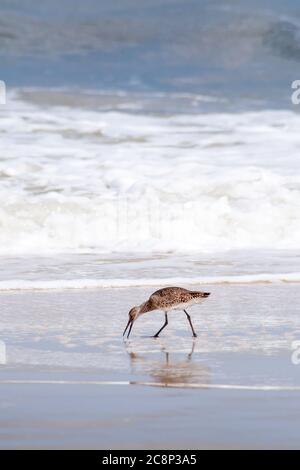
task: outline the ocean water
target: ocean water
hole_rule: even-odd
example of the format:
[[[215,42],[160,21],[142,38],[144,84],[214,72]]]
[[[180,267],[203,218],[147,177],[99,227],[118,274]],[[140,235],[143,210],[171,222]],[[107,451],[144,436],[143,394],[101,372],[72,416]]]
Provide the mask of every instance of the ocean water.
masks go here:
[[[296,0],[87,0],[0,0],[0,81],[6,82],[6,104],[0,104],[0,291],[1,295],[0,342],[0,397],[2,446],[16,448],[76,447],[175,448],[185,443],[190,448],[299,447],[299,382],[300,182],[300,107],[291,103],[292,81],[299,79],[300,43],[300,5]],[[169,325],[158,340],[151,337],[163,323],[162,311],[137,320],[128,341],[121,339],[131,305],[138,305],[160,286],[177,285],[212,293],[205,303],[191,312],[198,338],[193,339],[184,312],[170,313]]]
[[[292,282],[300,280],[300,159],[300,115],[297,106],[291,104],[291,82],[298,78],[300,51],[300,10],[295,1],[282,2],[146,1],[84,2],[16,0],[1,2],[0,39],[1,79],[7,83],[7,103],[0,106],[0,251],[1,258],[0,289],[101,287],[112,286],[213,282]]]

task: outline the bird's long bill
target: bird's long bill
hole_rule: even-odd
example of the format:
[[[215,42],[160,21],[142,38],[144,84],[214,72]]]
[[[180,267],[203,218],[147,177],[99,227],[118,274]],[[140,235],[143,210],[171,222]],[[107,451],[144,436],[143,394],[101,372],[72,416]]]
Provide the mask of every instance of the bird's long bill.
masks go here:
[[[133,320],[130,318],[128,321],[128,322],[124,330],[123,335],[124,336],[129,326],[130,326],[127,337],[128,338],[130,334],[133,324]]]

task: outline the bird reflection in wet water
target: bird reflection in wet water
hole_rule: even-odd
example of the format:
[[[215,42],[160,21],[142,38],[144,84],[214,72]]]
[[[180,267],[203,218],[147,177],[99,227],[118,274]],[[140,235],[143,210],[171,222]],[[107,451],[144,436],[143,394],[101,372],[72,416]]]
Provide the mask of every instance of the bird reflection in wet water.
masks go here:
[[[174,350],[174,348],[170,348],[167,343],[159,338],[159,348],[154,351],[139,350],[138,345],[135,349],[133,342],[124,346],[130,359],[131,371],[133,378],[132,383],[145,384],[160,386],[187,386],[190,384],[210,384],[210,372],[209,368],[201,362],[197,360],[198,355],[195,351],[195,341],[189,342],[189,347],[179,351]]]

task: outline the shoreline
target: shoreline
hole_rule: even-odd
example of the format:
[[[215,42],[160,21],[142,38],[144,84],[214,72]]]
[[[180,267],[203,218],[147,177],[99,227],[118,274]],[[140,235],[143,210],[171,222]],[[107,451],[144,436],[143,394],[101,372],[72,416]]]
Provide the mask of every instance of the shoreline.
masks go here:
[[[2,313],[0,324],[1,332],[0,339],[6,346],[6,361],[0,367],[0,403],[2,419],[0,425],[0,448],[7,448],[171,448],[262,448],[266,446],[296,448],[300,427],[299,397],[300,389],[299,368],[292,363],[293,341],[300,339],[299,301],[298,284],[208,285],[212,295],[202,304],[189,309],[199,338],[192,338],[184,315],[180,312],[171,312],[165,334],[156,340],[150,337],[164,319],[160,312],[154,312],[136,322],[129,341],[123,341],[122,334],[130,307],[141,302],[152,292],[151,288],[131,288],[88,290],[1,292]]]
[[[295,273],[269,274],[238,275],[200,278],[186,278],[182,277],[165,279],[161,278],[145,279],[81,279],[81,278],[69,280],[69,279],[38,281],[22,280],[0,281],[0,292],[21,291],[65,291],[74,290],[117,289],[140,288],[155,287],[173,285],[223,285],[259,285],[296,284],[300,283],[300,272]]]

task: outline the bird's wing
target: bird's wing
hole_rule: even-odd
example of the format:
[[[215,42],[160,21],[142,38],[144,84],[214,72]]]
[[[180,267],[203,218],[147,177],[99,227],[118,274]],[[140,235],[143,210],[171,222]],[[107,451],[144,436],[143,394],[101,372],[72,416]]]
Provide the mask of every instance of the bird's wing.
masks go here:
[[[186,289],[179,287],[165,287],[154,292],[150,297],[150,298],[153,296],[163,297],[168,296],[173,296],[177,295],[181,293],[186,293],[191,292]]]
[[[171,307],[175,304],[179,304],[187,302],[193,298],[193,296],[191,292],[187,290],[182,288],[173,287],[164,288],[159,290],[155,292],[150,296],[149,300],[152,304],[156,306],[157,309],[162,309],[167,307]]]

